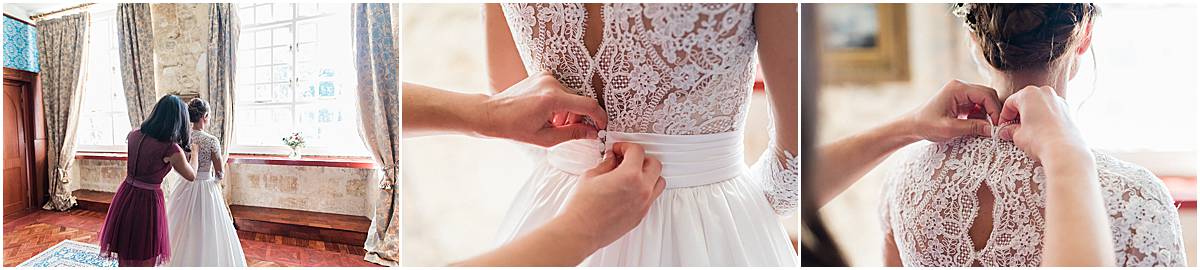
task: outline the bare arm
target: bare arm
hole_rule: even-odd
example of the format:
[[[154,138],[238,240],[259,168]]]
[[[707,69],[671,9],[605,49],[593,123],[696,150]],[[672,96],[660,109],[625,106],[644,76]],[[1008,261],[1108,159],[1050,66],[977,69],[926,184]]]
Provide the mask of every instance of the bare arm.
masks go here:
[[[1067,148],[1054,150],[1041,157],[1046,176],[1045,245],[1043,266],[1113,266],[1115,262],[1112,235],[1109,230],[1108,219],[1101,194],[1097,172],[1092,154],[1083,148]]]
[[[417,84],[405,83],[402,101],[404,134],[409,137],[444,132],[510,139],[546,147],[573,139],[595,138],[598,128],[606,128],[607,116],[595,101],[589,98],[571,94],[553,77],[543,72],[521,80],[504,91],[495,95],[467,94],[443,90]],[[597,126],[580,123],[561,125],[548,125],[548,119],[554,115],[568,112],[589,117],[596,120]]]
[[[224,175],[224,170],[223,168],[225,164],[225,160],[222,154],[218,151],[213,151],[210,158],[213,162],[212,167],[213,165],[214,174],[219,178],[223,179]]]
[[[1042,163],[1046,179],[1045,233],[1044,237],[1043,266],[1114,266],[1115,262],[1113,240],[1093,156],[1068,115],[1068,107],[1065,100],[1057,96],[1053,88],[1029,86],[1008,97],[998,120],[1017,123],[1006,126],[1000,133],[1001,138],[1012,139],[1015,145]]]
[[[453,266],[487,266],[491,267],[504,266],[575,266],[598,249],[591,237],[588,233],[576,228],[572,228],[570,222],[563,221],[563,217],[559,216],[530,233],[498,248],[473,258],[453,264]]]
[[[455,133],[473,135],[479,135],[482,113],[481,109],[488,96],[481,94],[470,94],[443,90],[423,85],[405,82],[401,93],[403,98],[402,114],[404,135],[409,137],[443,133]]]
[[[189,181],[194,181],[196,177],[195,166],[194,164],[196,160],[196,150],[189,153],[182,152],[176,153],[166,158],[166,160],[173,168],[176,171],[185,179]],[[184,157],[186,153],[189,157]]]
[[[646,156],[643,148],[639,145],[621,142],[615,144],[600,164],[581,176],[572,196],[558,215],[537,229],[485,254],[454,264],[460,266],[570,266],[577,265],[598,249],[610,244],[636,227],[665,188],[665,182],[661,177],[662,163],[653,158]]]
[[[971,113],[978,107],[982,107],[992,119],[999,119],[999,115],[1001,104],[994,89],[981,85],[965,83],[957,80],[947,83],[939,93],[924,105],[886,124],[852,135],[818,148],[818,171],[811,187],[817,188],[815,201],[819,207],[827,203],[880,163],[893,152],[907,145],[920,140],[927,140],[937,142],[949,140],[961,136],[991,136],[990,125],[987,120],[975,119],[960,119],[959,116]]]
[[[486,3],[484,7],[483,14],[486,45],[486,61],[490,87],[493,93],[500,93],[528,76],[517,49],[500,4],[496,3]]]
[[[818,148],[817,177],[805,181],[816,181],[808,187],[818,188],[815,201],[819,207],[830,201],[880,163],[888,156],[901,148],[920,139],[908,131],[908,124],[902,120],[897,120],[844,138]]]
[[[797,86],[797,16],[798,10],[795,4],[756,4],[755,19],[756,30],[759,41],[758,52],[764,77],[764,82],[771,106],[775,129],[774,137],[776,146],[791,153],[797,153],[798,149],[797,144]]]
[[[900,257],[899,252],[897,247],[891,230],[889,230],[885,233],[884,240],[884,265],[890,267],[896,267],[903,266]]]

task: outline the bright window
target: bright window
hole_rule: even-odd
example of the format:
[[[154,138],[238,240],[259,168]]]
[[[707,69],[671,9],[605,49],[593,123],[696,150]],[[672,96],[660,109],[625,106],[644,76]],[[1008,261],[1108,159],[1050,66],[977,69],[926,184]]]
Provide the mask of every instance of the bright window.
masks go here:
[[[126,148],[125,135],[132,129],[128,119],[126,100],[124,94],[118,55],[117,28],[115,17],[115,8],[102,6],[91,10],[93,11],[89,37],[90,41],[86,58],[82,100],[76,142],[80,151],[124,152]]]
[[[1197,36],[1196,5],[1189,3],[1162,4],[1146,3],[1099,4],[1101,12],[1093,27],[1093,47],[1095,62],[1090,53],[1084,55],[1077,76],[1068,86],[1068,100],[1077,111],[1077,123],[1089,144],[1149,168],[1159,174],[1194,174],[1196,146],[1197,104]]]
[[[285,154],[288,150],[280,140],[294,132],[300,132],[306,139],[305,154],[346,156],[366,156],[368,152],[359,134],[355,87],[356,83],[352,43],[350,9],[348,4],[255,4],[239,4],[239,17],[241,24],[237,63],[236,110],[234,152],[249,153]]]

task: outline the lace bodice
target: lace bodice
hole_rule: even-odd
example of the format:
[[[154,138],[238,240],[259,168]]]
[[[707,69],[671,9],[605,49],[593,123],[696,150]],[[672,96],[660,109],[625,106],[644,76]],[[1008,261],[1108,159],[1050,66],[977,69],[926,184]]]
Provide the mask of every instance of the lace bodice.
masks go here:
[[[754,75],[754,52],[757,42],[753,24],[753,4],[603,4],[602,14],[588,14],[583,3],[551,3],[523,4],[509,3],[502,6],[521,57],[529,74],[549,70],[567,87],[582,95],[598,98],[596,88],[600,86],[605,108],[610,118],[609,129],[613,131],[681,135],[720,133],[739,129],[744,122]],[[595,55],[590,55],[584,43],[585,27],[588,16],[603,16],[602,40]],[[594,75],[598,75],[603,85],[592,85]]]
[[[204,131],[191,131],[190,138],[191,142],[197,145],[198,165],[197,174],[211,174],[218,179],[223,178],[223,175],[213,173],[213,161],[212,159],[213,153],[220,153],[221,145],[218,139],[214,136]]]
[[[696,135],[740,131],[744,125],[754,81],[757,38],[754,26],[754,4],[648,4],[626,3],[603,4],[600,14],[589,14],[583,3],[506,3],[501,5],[518,51],[528,74],[549,70],[563,85],[579,94],[599,100],[608,114],[610,131],[675,135]],[[773,143],[753,169],[760,178],[768,199],[779,214],[789,214],[795,209],[798,196],[796,159],[794,154],[775,148]],[[589,52],[584,39],[589,16],[600,16],[604,28],[591,31],[601,31],[601,42],[594,55]]]
[[[894,240],[904,266],[1037,266],[1041,263],[1045,222],[1044,213],[1046,204],[1045,177],[1042,167],[1008,141],[976,137],[956,139],[948,143],[928,145],[918,150],[899,172],[889,177],[885,186],[881,215],[884,229]],[[1109,217],[1118,266],[1184,266],[1186,261],[1178,212],[1164,184],[1146,169],[1094,151],[1102,194]],[[992,229],[983,248],[976,251],[969,233],[983,205],[992,205]],[[984,184],[989,190],[994,202],[981,202],[977,194]]]

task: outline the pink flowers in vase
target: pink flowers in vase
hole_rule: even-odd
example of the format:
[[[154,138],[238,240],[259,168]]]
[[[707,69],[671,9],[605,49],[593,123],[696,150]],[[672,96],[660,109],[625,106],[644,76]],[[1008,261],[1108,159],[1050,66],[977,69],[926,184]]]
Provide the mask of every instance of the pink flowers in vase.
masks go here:
[[[295,159],[299,159],[301,156],[298,149],[305,147],[305,140],[300,132],[296,132],[288,136],[280,139],[292,150],[290,151],[289,158]]]

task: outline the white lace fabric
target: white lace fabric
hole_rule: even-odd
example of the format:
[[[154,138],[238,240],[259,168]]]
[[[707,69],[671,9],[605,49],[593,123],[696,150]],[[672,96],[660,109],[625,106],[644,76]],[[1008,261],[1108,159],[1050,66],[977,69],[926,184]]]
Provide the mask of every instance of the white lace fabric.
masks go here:
[[[565,86],[578,94],[601,100],[609,117],[608,131],[676,135],[697,135],[742,131],[749,107],[749,97],[754,81],[757,38],[754,26],[754,5],[749,3],[733,4],[649,4],[623,3],[603,4],[601,14],[589,14],[583,3],[503,3],[502,8],[527,73],[550,71]],[[775,147],[773,142],[753,170],[759,177],[767,198],[777,213],[787,215],[794,211],[798,198],[796,155]],[[594,55],[590,55],[584,41],[588,16],[601,16],[603,27],[601,42]],[[593,85],[593,76],[598,76],[603,85]]]
[[[196,170],[197,174],[206,174],[213,173],[213,160],[212,159],[214,153],[220,153],[220,142],[216,137],[204,131],[191,131],[190,136],[190,141],[198,146],[196,150],[197,151],[198,166]],[[213,176],[217,179],[222,179],[224,175],[216,174],[214,172]]]
[[[588,14],[583,3],[548,3],[528,4],[506,3],[503,9],[521,57],[528,72],[550,71],[567,87],[582,95],[599,99],[591,78],[598,75],[603,82],[603,100],[610,119],[608,129],[612,131],[680,135],[706,134],[732,131],[743,126],[748,106],[748,97],[753,85],[756,39],[753,24],[753,4],[604,4],[602,14]],[[585,26],[589,15],[601,15],[603,20],[602,41],[594,57],[584,44]]]
[[[913,157],[886,181],[881,208],[882,227],[896,244],[901,260],[905,266],[1037,266],[1041,264],[1045,223],[1045,177],[1042,167],[1008,141],[976,137],[955,139],[947,143],[931,144],[913,153]],[[1164,184],[1147,170],[1093,150],[1103,198],[1109,217],[1118,266],[1185,266],[1186,260],[1178,212]],[[981,204],[977,194],[985,183],[994,198],[994,202],[981,202],[993,206],[991,233],[981,250],[975,250],[970,231],[980,211]]]

